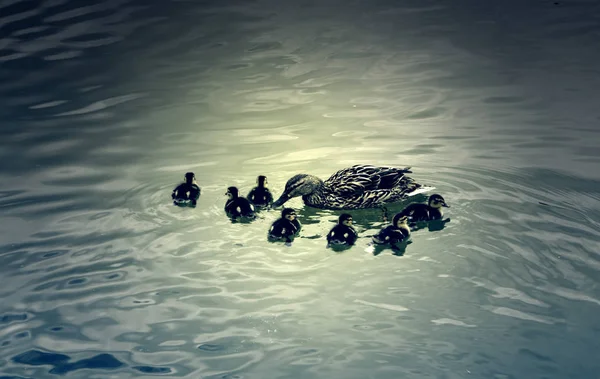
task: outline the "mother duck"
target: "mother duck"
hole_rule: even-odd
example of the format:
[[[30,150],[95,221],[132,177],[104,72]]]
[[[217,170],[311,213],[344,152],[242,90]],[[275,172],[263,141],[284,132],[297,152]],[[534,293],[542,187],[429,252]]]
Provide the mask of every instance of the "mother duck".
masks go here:
[[[273,204],[274,208],[280,206],[292,198],[301,196],[305,204],[312,207],[324,209],[354,209],[382,207],[386,204],[402,200],[409,196],[428,191],[435,187],[427,187],[417,183],[404,173],[412,173],[409,166],[405,168],[383,167],[368,165],[356,165],[340,170],[324,181],[314,175],[300,174],[294,176],[287,181],[283,194]]]

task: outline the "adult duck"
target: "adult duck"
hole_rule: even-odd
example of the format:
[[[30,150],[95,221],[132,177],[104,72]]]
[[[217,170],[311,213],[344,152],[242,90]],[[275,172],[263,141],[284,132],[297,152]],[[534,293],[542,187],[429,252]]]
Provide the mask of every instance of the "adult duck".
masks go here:
[[[396,202],[417,194],[428,191],[434,188],[421,185],[404,174],[412,172],[409,167],[402,168],[384,167],[369,165],[355,165],[340,170],[324,181],[315,176],[306,174],[298,174],[288,180],[282,195],[273,204],[274,208],[280,206],[292,198],[301,196],[305,204],[312,207],[324,209],[356,209],[381,207],[388,203]]]

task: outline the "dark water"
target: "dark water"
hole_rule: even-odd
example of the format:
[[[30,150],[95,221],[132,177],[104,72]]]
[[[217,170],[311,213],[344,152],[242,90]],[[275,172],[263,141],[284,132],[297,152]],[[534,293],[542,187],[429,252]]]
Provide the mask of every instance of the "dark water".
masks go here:
[[[171,1],[111,0],[94,2],[0,0],[0,276],[0,378],[147,378],[157,376],[196,378],[599,378],[600,290],[600,113],[598,109],[600,8],[594,1],[461,2],[421,1]],[[235,185],[248,192],[258,174],[266,174],[276,195],[290,176],[303,171],[325,178],[336,170],[356,163],[413,166],[415,180],[435,186],[450,204],[450,221],[441,231],[417,230],[403,256],[370,253],[365,236],[350,250],[339,254],[325,248],[324,236],[337,218],[337,212],[312,210],[293,200],[305,228],[291,248],[267,243],[265,232],[278,213],[266,212],[253,224],[231,224],[223,213],[226,186]],[[187,170],[196,172],[203,193],[196,210],[172,207],[169,192]],[[383,224],[374,210],[353,213],[363,236],[375,233]]]

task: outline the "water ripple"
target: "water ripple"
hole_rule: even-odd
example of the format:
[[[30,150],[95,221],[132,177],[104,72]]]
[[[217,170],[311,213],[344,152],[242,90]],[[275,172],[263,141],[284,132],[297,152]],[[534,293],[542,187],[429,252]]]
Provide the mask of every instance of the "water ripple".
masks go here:
[[[3,127],[0,138],[1,191],[0,267],[2,274],[0,317],[1,376],[36,379],[59,375],[138,377],[167,376],[214,378],[314,377],[377,378],[418,377],[594,377],[600,367],[596,364],[600,219],[595,93],[589,92],[598,82],[594,44],[598,6],[587,2],[504,6],[471,2],[468,7],[446,7],[430,2],[395,4],[382,0],[364,4],[333,1],[307,4],[264,1],[144,3],[138,0],[111,0],[83,5],[63,0],[36,2],[9,0],[0,2],[0,71]],[[224,215],[225,188],[235,184],[245,195],[260,174],[267,175],[272,192],[278,196],[291,175],[306,172],[325,179],[338,169],[357,163],[412,166],[414,179],[434,186],[449,202],[448,223],[417,230],[402,256],[386,248],[376,254],[368,248],[369,237],[385,225],[380,210],[352,211],[360,236],[355,247],[340,253],[326,249],[324,239],[340,212],[310,209],[297,198],[286,204],[296,209],[304,229],[291,246],[267,243],[266,232],[281,211],[264,209],[252,224],[233,223]],[[203,192],[196,209],[176,207],[171,202],[170,193],[186,171],[194,171]],[[389,206],[390,214],[400,210],[406,203]]]

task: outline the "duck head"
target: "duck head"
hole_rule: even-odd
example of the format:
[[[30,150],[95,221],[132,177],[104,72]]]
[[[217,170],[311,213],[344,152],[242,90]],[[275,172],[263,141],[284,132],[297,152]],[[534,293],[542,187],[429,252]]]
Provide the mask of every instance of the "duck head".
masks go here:
[[[350,227],[352,226],[353,220],[352,216],[350,214],[344,213],[340,215],[338,220],[338,224],[343,225]]]
[[[408,218],[406,215],[401,215],[403,214],[399,213],[394,216],[392,224],[396,227],[399,228],[407,228],[408,226],[407,222]]]
[[[294,209],[290,208],[284,208],[282,211],[282,218],[292,221],[297,217],[297,215]]]
[[[267,182],[267,177],[263,175],[258,175],[256,184],[257,182],[258,187],[267,187],[268,181]]]
[[[227,192],[224,194],[227,195],[230,200],[232,200],[238,198],[239,194],[237,187],[233,186],[227,188]]]
[[[442,207],[449,207],[442,196],[438,194],[433,194],[429,197],[428,202],[428,204],[430,207],[438,209]]]
[[[184,181],[188,184],[193,184],[196,180],[195,174],[192,172],[187,172],[184,176]]]
[[[273,203],[273,207],[277,207],[282,205],[289,200],[294,197],[310,195],[319,189],[323,184],[322,180],[314,176],[305,174],[298,174],[289,179],[281,196]]]

